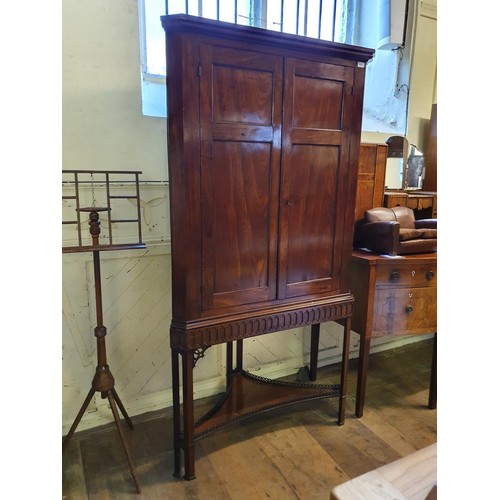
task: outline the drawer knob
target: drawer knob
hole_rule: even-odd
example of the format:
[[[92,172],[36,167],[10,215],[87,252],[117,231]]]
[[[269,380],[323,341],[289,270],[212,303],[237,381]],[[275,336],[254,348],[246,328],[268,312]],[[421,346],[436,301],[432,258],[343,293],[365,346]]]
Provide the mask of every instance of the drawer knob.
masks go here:
[[[390,279],[393,281],[399,280],[400,276],[400,273],[397,271],[392,271],[390,275]]]
[[[405,307],[405,312],[409,314],[413,311],[413,307],[410,305],[409,305]]]
[[[432,271],[430,270],[426,272],[426,278],[429,280],[431,280],[435,275],[436,274]]]

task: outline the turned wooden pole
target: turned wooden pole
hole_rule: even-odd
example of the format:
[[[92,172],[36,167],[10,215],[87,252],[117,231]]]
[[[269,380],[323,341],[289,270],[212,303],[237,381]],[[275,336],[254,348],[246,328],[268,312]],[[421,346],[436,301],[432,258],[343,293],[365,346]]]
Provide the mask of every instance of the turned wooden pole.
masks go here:
[[[103,323],[102,293],[99,244],[100,227],[99,212],[106,209],[92,207],[84,210],[89,212],[89,231],[92,237],[94,278],[96,307],[96,319],[97,323],[94,329],[97,345],[97,364],[90,390],[71,428],[63,442],[63,451],[65,450],[81,419],[95,392],[100,392],[102,399],[108,399],[115,423],[137,493],[140,493],[140,487],[135,472],[128,447],[120,424],[120,420],[116,404],[119,407],[130,429],[133,429],[133,425],[114,387],[115,381],[107,363],[105,338],[108,331]]]

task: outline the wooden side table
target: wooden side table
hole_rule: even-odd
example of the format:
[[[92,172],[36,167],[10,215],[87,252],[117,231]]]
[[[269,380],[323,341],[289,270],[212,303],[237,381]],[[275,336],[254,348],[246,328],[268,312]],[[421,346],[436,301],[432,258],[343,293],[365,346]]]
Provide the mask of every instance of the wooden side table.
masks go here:
[[[432,409],[436,408],[437,392],[437,254],[433,253],[399,256],[394,258],[361,251],[354,251],[351,258],[351,288],[355,298],[352,319],[352,330],[361,335],[356,400],[356,416],[361,417],[363,412],[370,345],[371,339],[388,335],[416,335],[434,332],[434,346],[428,406]]]

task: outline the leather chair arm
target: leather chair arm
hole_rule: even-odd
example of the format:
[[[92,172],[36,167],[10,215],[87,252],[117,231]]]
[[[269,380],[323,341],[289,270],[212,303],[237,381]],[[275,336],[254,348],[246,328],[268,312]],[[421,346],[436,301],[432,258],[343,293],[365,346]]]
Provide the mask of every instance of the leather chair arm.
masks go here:
[[[379,221],[364,224],[362,227],[363,240],[367,248],[379,253],[386,253],[391,255],[395,255],[398,253],[399,245],[399,238],[400,224],[396,221]]]
[[[424,228],[437,229],[437,219],[421,219],[415,221],[415,228],[417,229]]]

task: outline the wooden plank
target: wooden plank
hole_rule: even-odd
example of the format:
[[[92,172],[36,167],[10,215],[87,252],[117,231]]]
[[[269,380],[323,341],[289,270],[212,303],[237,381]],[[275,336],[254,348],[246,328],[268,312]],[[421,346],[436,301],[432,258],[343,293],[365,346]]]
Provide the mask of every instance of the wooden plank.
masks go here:
[[[78,440],[70,442],[65,452],[63,460],[64,473],[62,477],[62,489],[64,493],[63,499],[79,500],[83,500],[87,498],[87,491],[85,485],[85,477],[81,454]]]
[[[348,476],[341,466],[303,426],[293,426],[276,433],[272,432],[256,438],[264,454],[269,457],[275,469],[279,470],[281,476],[286,479],[287,483],[298,498],[324,498],[331,486],[332,482],[344,481]],[[285,498],[277,496],[272,498]],[[331,426],[337,426],[331,422]]]
[[[398,453],[386,442],[374,433],[359,419],[348,417],[344,426],[340,428],[333,426],[326,420],[320,425],[308,425],[308,431],[335,460],[342,468],[348,471],[350,478],[359,475],[400,457]],[[348,414],[352,415],[354,407],[350,400],[348,407]],[[361,455],[364,460],[358,460]]]
[[[331,500],[346,500],[367,499],[374,500],[378,499],[383,500],[409,500],[401,492],[382,476],[378,470],[374,470],[367,473],[355,479],[338,486],[334,489],[331,496]]]
[[[426,447],[398,460],[362,475],[338,486],[333,489],[331,495],[331,500],[355,500],[359,498],[402,500],[425,500],[430,491],[437,484],[437,443],[432,444]]]
[[[269,498],[298,498],[284,476],[274,465],[271,459],[262,449],[260,444],[248,433],[243,430],[235,433],[234,428],[218,433],[217,438],[211,437],[200,441],[198,448],[204,450],[208,455],[212,465],[219,473],[230,494],[227,498],[237,499],[242,498],[262,499]],[[197,474],[199,478],[199,463],[197,458]]]

